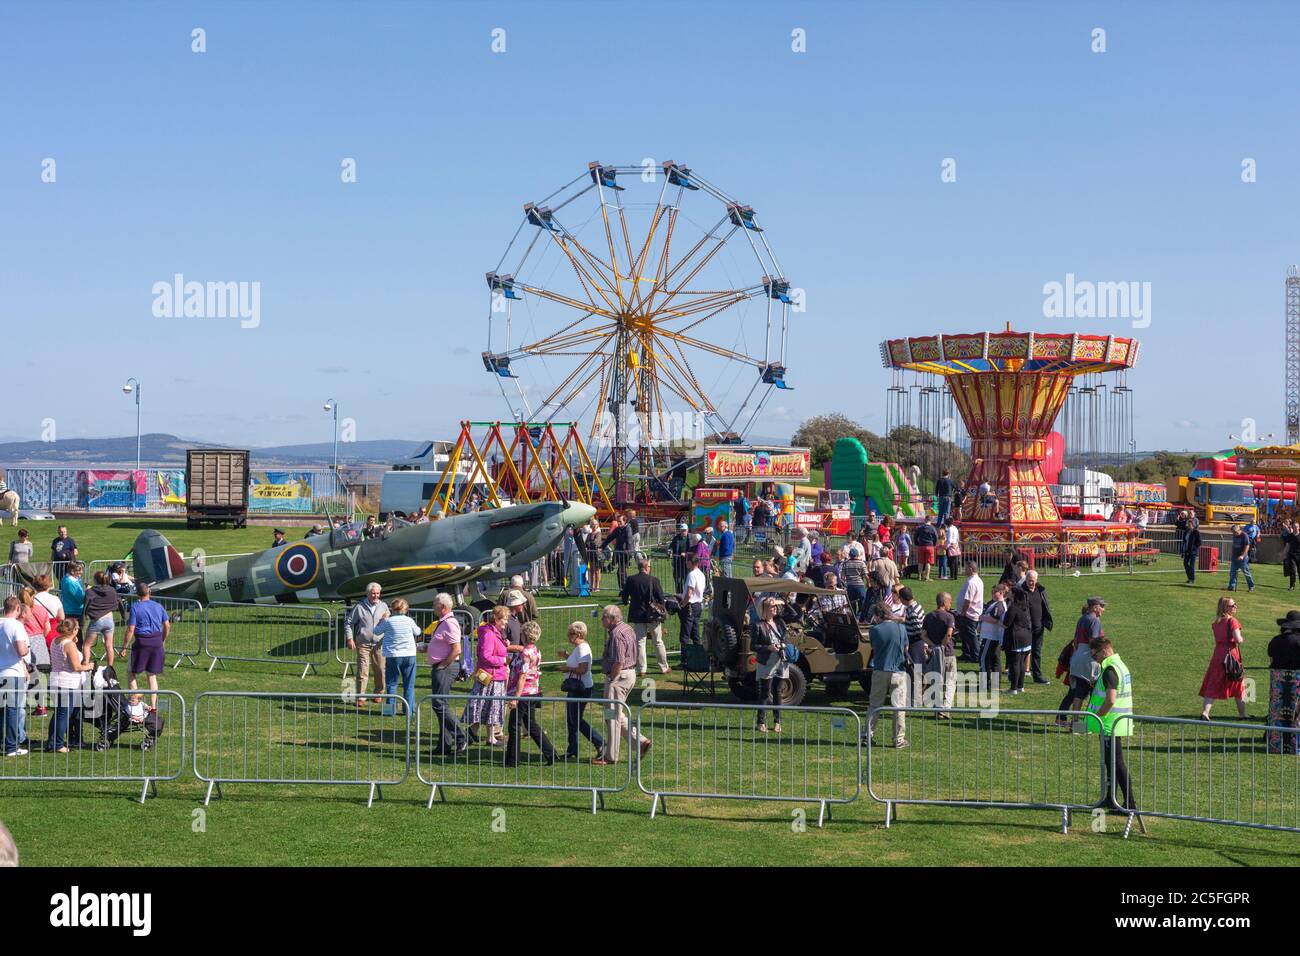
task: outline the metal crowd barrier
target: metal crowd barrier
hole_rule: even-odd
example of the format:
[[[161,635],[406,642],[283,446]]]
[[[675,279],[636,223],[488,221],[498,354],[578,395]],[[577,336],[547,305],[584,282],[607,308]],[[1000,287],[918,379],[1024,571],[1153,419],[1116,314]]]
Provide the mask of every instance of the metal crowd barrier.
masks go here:
[[[732,705],[646,702],[638,708],[639,729],[652,743],[637,765],[638,789],[652,797],[651,818],[660,807],[667,811],[666,797],[677,797],[817,803],[819,828],[830,817],[832,805],[853,803],[860,793],[862,728],[860,715],[848,708],[804,707],[761,708],[756,705]],[[767,710],[767,733],[757,730],[758,711]],[[782,727],[779,734],[773,729],[778,720]]]
[[[151,792],[157,794],[156,781],[176,780],[185,769],[186,710],[184,701],[176,691],[165,690],[136,692],[127,689],[73,690],[0,689],[0,728],[4,728],[10,707],[20,711],[26,742],[19,745],[30,752],[22,756],[0,757],[0,781],[133,781],[141,783],[141,804]],[[67,754],[47,748],[60,705],[68,710]],[[132,720],[127,707],[138,692],[145,707],[156,708],[142,720]],[[37,716],[37,700],[45,704],[47,713]]]
[[[226,602],[211,602],[207,607],[204,651],[211,660],[208,671],[227,661],[291,664],[303,667],[302,677],[328,663],[333,653],[334,616],[328,608],[301,604],[245,604]]]
[[[222,783],[241,783],[323,785],[368,785],[368,808],[381,793],[384,785],[398,786],[408,778],[410,769],[412,715],[404,712],[406,704],[400,695],[369,696],[370,700],[383,702],[379,707],[359,707],[352,695],[317,693],[232,692],[201,692],[195,700],[193,726],[193,766],[196,777],[208,785],[204,800],[206,806],[214,794],[222,796]],[[383,710],[396,709],[396,715],[384,716]]]
[[[502,696],[451,694],[425,696],[417,706],[417,780],[431,788],[427,804],[431,809],[436,797],[445,801],[446,788],[499,789],[590,792],[592,814],[604,805],[604,794],[626,791],[630,783],[634,747],[623,742],[618,763],[604,766],[591,763],[597,752],[577,724],[577,757],[564,759],[568,742],[568,707],[574,703],[575,718],[579,713],[576,703],[567,698],[531,697],[516,705],[527,709],[530,723],[541,734],[531,737],[519,715],[515,739],[501,746],[489,745],[489,731],[483,723],[473,729],[464,719],[471,700],[484,705],[486,714],[497,703],[502,709],[502,739],[510,727],[510,706],[517,698]],[[580,720],[588,724],[596,740],[607,737],[609,714],[619,712],[630,727],[632,715],[627,703],[599,698],[581,700]],[[444,752],[441,739],[441,720],[434,710],[440,703],[454,720],[465,745]]]
[[[935,709],[923,707],[879,707],[870,712],[878,735],[883,722],[892,732],[892,718],[904,717],[906,749],[868,739],[866,765],[868,795],[876,802],[885,804],[885,827],[897,820],[897,808],[904,804],[1014,809],[1052,809],[1061,812],[1062,832],[1068,832],[1071,810],[1091,810],[1102,802],[1104,791],[1100,720],[1093,714],[1044,710],[1005,710],[973,708],[945,708],[951,719],[938,720]],[[1069,726],[1058,726],[1057,719],[1069,720]]]
[[[1121,746],[1110,754],[1107,781],[1111,805],[1123,805],[1115,767],[1121,755],[1128,771],[1136,812],[1129,813],[1124,835],[1128,838],[1134,819],[1146,816],[1300,833],[1300,729],[1242,723],[1128,715],[1117,718],[1115,726]]]
[[[172,625],[164,648],[167,655],[176,655],[172,670],[177,668],[186,661],[197,667],[195,659],[203,653],[206,645],[206,608],[195,600],[163,596],[151,596],[151,600],[158,602],[167,612]],[[121,651],[124,643],[129,609],[138,598],[122,595],[122,605],[119,615],[121,624],[115,628],[114,639],[115,652]],[[97,642],[94,654],[97,659],[103,660],[102,640]]]

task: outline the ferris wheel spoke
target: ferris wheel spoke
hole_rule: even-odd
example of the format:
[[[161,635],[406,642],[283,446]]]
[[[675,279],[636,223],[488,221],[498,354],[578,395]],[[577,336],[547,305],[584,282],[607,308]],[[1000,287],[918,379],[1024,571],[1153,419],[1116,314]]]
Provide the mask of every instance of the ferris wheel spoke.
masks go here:
[[[608,206],[603,196],[603,190],[601,190],[601,212],[610,255],[610,265],[613,278],[613,290],[618,300],[618,307],[620,311],[624,309],[626,305],[622,290],[622,277],[619,271],[616,248],[608,212]]]
[[[712,402],[686,361],[684,354],[674,355],[671,348],[665,348],[658,354],[666,360],[667,365],[660,365],[661,372],[670,388],[691,405],[692,409],[698,412],[710,412],[715,410]],[[682,384],[668,366],[672,367],[688,384]]]
[[[666,290],[668,284],[681,268],[691,261],[698,252],[705,248],[710,241],[717,242],[722,238],[715,234],[717,229],[728,221],[725,215],[709,230],[702,235],[679,260],[669,266],[666,255],[664,264],[665,268],[663,273],[652,290],[652,295]],[[674,221],[680,216],[679,210],[675,210]]]
[[[549,406],[556,402],[558,396],[566,391],[575,379],[579,377],[585,368],[595,363],[597,372],[604,365],[599,361],[607,356],[603,349],[604,342],[602,347],[591,351],[564,379],[544,400],[543,405]],[[571,399],[567,396],[565,401],[558,404],[562,406]]]
[[[507,354],[511,358],[527,354],[532,355],[558,354],[562,350],[591,344],[596,339],[605,340],[617,330],[617,323],[606,323],[603,325],[549,337],[543,340],[523,346]]]
[[[670,267],[651,291],[652,296],[662,291],[666,291],[669,283],[678,272],[685,266],[712,240],[715,244],[713,249],[708,251],[704,258],[705,264],[720,249],[725,245],[730,233],[725,237],[715,234],[718,228],[729,221],[725,215],[689,249],[687,254]],[[679,284],[678,289],[684,288],[691,278],[699,272],[698,266],[686,280]]]
[[[568,239],[547,230],[570,263],[589,300],[592,309],[597,309],[592,292],[592,288],[599,294],[613,314],[619,311],[618,306],[604,293],[601,281],[607,286],[611,284],[608,277],[601,272],[599,267],[580,242],[568,234]],[[586,270],[573,254],[570,244],[577,249],[596,271],[596,277]]]
[[[716,254],[726,246],[727,241],[735,231],[734,227],[732,231],[725,237],[718,237],[715,245],[705,253],[676,288],[665,297],[659,304],[660,309],[674,298],[691,282]],[[675,270],[683,264],[679,263]],[[667,286],[667,281],[662,285]]]
[[[658,312],[654,317],[656,322],[690,318],[701,313],[709,313],[702,319],[698,319],[678,331],[685,331],[712,316],[756,296],[742,291],[725,296],[712,296]]]
[[[618,317],[616,313],[601,308],[590,302],[585,302],[547,290],[543,288],[529,285],[522,285],[523,289],[531,294],[582,310],[587,313],[598,315],[614,320]]]
[[[758,360],[742,353],[692,337],[661,328],[657,328],[655,334],[676,344],[680,350],[681,345],[688,345],[694,348],[736,361],[757,366],[759,364]]]
[[[648,297],[641,292],[641,283],[645,282],[644,269],[653,241],[663,217],[664,206],[657,204],[650,223],[645,240],[631,270],[632,284],[632,296],[635,304],[644,305]]]
[[[551,335],[542,340],[522,346],[512,352],[506,352],[512,357],[518,354],[527,353],[544,345],[555,341],[569,334],[581,323],[593,317],[594,313],[589,308],[583,315],[561,328]],[[613,323],[608,323],[573,334],[589,334],[600,330],[613,328]]]

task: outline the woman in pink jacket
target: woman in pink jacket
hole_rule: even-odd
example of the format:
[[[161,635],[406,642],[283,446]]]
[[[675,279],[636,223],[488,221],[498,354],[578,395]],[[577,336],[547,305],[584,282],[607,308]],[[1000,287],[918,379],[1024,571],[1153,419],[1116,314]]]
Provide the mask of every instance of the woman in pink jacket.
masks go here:
[[[488,743],[492,746],[505,746],[500,732],[504,716],[508,649],[505,637],[506,623],[511,615],[507,607],[499,605],[492,609],[487,620],[479,626],[477,633],[476,669],[472,677],[472,687],[462,722],[468,724],[471,738],[476,738],[477,724],[487,724],[489,734]]]

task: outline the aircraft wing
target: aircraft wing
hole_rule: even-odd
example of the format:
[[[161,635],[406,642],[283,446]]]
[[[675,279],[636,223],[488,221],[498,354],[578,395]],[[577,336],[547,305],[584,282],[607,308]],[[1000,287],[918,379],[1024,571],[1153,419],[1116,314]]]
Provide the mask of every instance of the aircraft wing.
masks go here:
[[[189,589],[191,585],[202,581],[202,575],[198,573],[187,573],[182,575],[148,583],[152,594],[159,597],[169,595],[176,596],[176,592],[183,592]]]
[[[356,577],[340,584],[337,589],[340,597],[350,599],[364,597],[368,583],[378,583],[386,593],[401,594],[426,590],[437,587],[462,583],[473,579],[491,570],[491,565],[473,565],[461,563],[441,563],[425,565],[401,566]]]

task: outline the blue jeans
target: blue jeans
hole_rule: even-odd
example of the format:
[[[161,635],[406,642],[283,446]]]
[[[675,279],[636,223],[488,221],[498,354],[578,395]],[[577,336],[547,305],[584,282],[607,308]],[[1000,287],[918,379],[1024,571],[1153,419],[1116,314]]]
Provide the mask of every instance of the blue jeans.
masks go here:
[[[23,707],[26,697],[17,690],[26,683],[22,678],[10,677],[0,680],[0,704],[4,709],[4,754],[15,752],[23,739],[22,730]]]
[[[1249,552],[1232,559],[1228,587],[1231,591],[1237,587],[1238,571],[1243,572],[1249,589],[1253,590],[1255,585],[1250,568]]]
[[[867,589],[864,585],[848,584],[846,587],[847,596],[850,606],[857,618],[862,619],[866,612],[866,605],[868,596]]]
[[[720,572],[723,577],[732,577],[733,565],[733,560],[731,556],[727,556],[725,557],[720,557],[719,561],[721,567]]]
[[[571,758],[577,757],[579,753],[578,737],[580,733],[589,740],[598,751],[604,751],[604,738],[583,719],[583,712],[586,706],[586,700],[594,694],[594,687],[568,692],[569,701],[566,706],[567,744],[566,755]]]
[[[402,693],[405,700],[408,714],[415,714],[415,678],[416,660],[415,656],[399,657],[385,657],[385,672],[386,694],[394,695],[400,674],[402,684]],[[387,716],[395,715],[392,702],[386,701],[381,714]]]
[[[951,511],[951,497],[947,496],[940,496],[937,500],[937,526],[942,526]]]
[[[76,725],[80,718],[80,709],[77,703],[80,692],[66,689],[54,689],[54,711],[49,723],[49,731],[46,746],[46,750],[57,750],[70,745],[70,735],[72,746],[80,743],[79,727]]]

